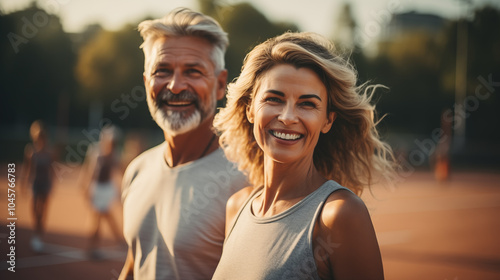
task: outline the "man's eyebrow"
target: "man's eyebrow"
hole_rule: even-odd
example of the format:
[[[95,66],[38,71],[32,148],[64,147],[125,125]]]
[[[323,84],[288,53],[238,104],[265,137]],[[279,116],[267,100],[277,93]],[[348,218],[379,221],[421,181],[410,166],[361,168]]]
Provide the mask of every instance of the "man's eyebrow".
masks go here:
[[[198,68],[196,67],[202,68],[206,68],[206,65],[204,63],[196,62],[188,62],[184,64],[184,68],[185,67],[191,68],[189,67]]]
[[[160,61],[155,63],[154,62],[153,67],[166,67],[170,66],[170,63],[164,61]]]
[[[318,101],[322,101],[322,100],[318,95],[312,94],[311,94],[300,95],[299,99],[305,99],[314,98],[320,100]],[[267,92],[278,95],[282,97],[283,97],[286,95],[282,92],[277,90],[271,89],[265,91]]]

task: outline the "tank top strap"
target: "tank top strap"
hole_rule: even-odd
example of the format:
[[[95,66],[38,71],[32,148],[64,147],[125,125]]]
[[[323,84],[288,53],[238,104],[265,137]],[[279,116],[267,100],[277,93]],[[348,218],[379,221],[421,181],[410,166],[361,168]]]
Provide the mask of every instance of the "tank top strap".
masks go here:
[[[246,200],[243,204],[238,211],[230,230],[229,230],[228,234],[225,239],[224,243],[225,243],[227,239],[231,234],[234,228],[244,209],[245,209],[251,200],[252,202],[254,197],[255,197],[261,193],[263,189],[263,186],[259,186],[259,187],[254,188]]]
[[[342,186],[335,181],[331,180],[326,181],[321,187],[316,190],[313,194],[314,195],[316,200],[322,201],[324,203],[329,196],[334,192],[338,190],[346,190],[350,192],[353,192],[347,188]]]
[[[286,279],[320,279],[316,268],[313,244],[313,231],[316,219],[321,212],[325,202],[332,193],[339,190],[347,189],[332,181],[328,181],[300,201],[284,211],[270,217],[256,217],[251,210],[252,201],[263,192],[263,187],[259,187],[252,192],[239,210],[236,221],[232,226],[224,244],[223,253],[213,279],[267,279],[271,280]]]
[[[315,193],[316,193],[314,202],[310,203],[310,207],[316,209],[311,209],[314,213],[309,225],[308,232],[308,236],[312,238],[314,227],[322,211],[324,205],[329,196],[333,193],[339,190],[346,190],[353,193],[350,189],[342,186],[335,181],[329,180],[322,185]]]

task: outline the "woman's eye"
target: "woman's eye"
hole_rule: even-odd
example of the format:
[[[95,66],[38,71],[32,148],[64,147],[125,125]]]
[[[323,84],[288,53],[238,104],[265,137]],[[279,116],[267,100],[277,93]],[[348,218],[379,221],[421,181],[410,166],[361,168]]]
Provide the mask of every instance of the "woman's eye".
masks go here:
[[[281,99],[280,99],[276,97],[268,97],[270,98],[266,98],[265,101],[270,102],[281,102]]]
[[[316,108],[316,104],[313,102],[305,101],[307,102],[302,102],[301,105],[307,107]]]

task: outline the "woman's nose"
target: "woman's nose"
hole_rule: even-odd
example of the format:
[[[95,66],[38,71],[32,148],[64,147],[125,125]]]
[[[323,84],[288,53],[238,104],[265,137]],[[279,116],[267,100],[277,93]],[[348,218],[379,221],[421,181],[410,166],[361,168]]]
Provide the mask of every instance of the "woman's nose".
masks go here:
[[[278,120],[282,122],[285,125],[289,125],[298,122],[298,118],[297,113],[294,106],[291,104],[286,104],[281,112],[278,117]]]

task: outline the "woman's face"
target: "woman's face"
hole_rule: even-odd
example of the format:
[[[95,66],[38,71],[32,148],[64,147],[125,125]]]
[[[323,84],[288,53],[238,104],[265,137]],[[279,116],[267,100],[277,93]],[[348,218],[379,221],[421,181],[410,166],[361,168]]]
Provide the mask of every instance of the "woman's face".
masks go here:
[[[299,68],[286,64],[280,64],[267,71],[256,86],[256,91],[252,104],[247,110],[247,116],[249,121],[254,124],[253,133],[258,144],[266,156],[271,157],[274,161],[285,163],[294,162],[308,158],[312,160],[313,151],[318,141],[320,133],[325,133],[329,131],[335,118],[335,112],[327,113],[328,101],[326,88],[315,72],[308,68]]]

